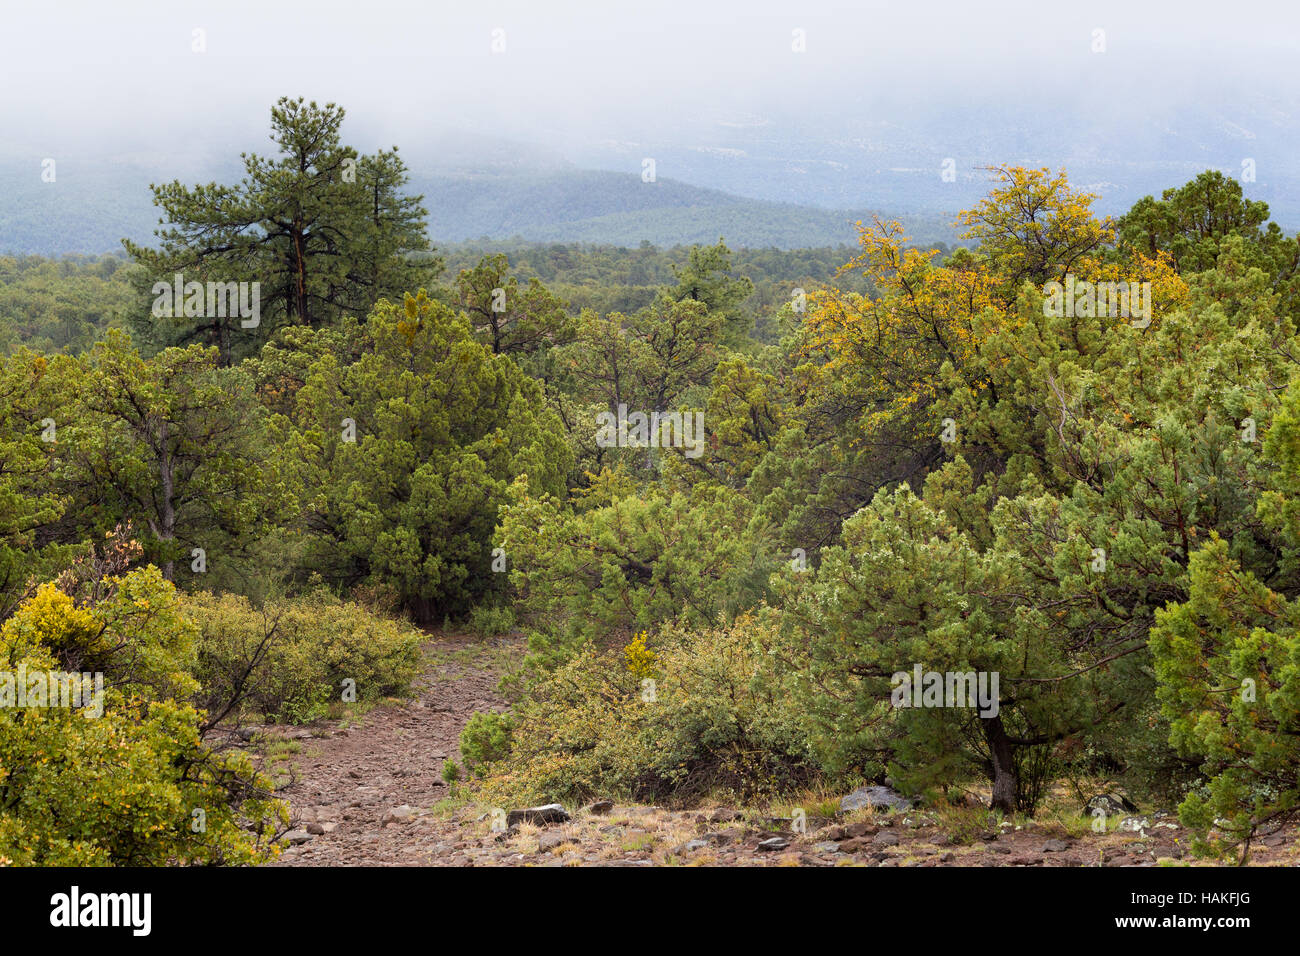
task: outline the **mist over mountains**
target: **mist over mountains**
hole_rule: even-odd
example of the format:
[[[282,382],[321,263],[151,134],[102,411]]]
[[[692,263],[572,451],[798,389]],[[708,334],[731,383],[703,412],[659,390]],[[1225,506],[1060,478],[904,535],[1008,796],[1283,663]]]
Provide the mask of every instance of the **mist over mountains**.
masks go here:
[[[426,203],[434,242],[473,238],[673,244],[725,239],[734,245],[792,247],[854,241],[853,222],[876,211],[902,219],[917,240],[952,239],[953,216],[987,193],[989,164],[1065,168],[1072,183],[1098,193],[1097,211],[1112,215],[1212,168],[1233,176],[1288,229],[1300,228],[1300,199],[1282,186],[1300,176],[1300,94],[1291,72],[1300,38],[1295,9],[1270,9],[1268,32],[1199,0],[1172,19],[1127,3],[1096,0],[1085,13],[1014,0],[997,19],[971,7],[854,9],[815,0],[791,8],[775,0],[755,0],[743,14],[667,0],[650,11],[618,11],[565,0],[546,9],[506,0],[487,10],[409,9],[394,0],[372,0],[365,18],[326,0],[311,7],[322,17],[295,17],[296,2],[257,11],[263,29],[242,29],[244,0],[202,16],[153,0],[113,13],[91,3],[72,3],[61,19],[16,11],[0,41],[0,78],[8,89],[40,89],[0,103],[0,250],[49,253],[116,250],[123,235],[145,241],[156,224],[148,183],[232,181],[241,150],[267,152],[266,111],[282,94],[342,104],[348,111],[344,138],[363,153],[397,144]],[[56,43],[68,68],[52,73],[30,51]],[[42,161],[58,161],[57,183],[42,182]],[[410,43],[394,44],[389,22],[401,22]],[[654,160],[655,183],[641,181],[647,160]],[[296,43],[285,49],[274,38],[292,34]]]
[[[1247,195],[1269,202],[1273,217],[1291,230],[1300,222],[1300,197],[1279,185],[1300,176],[1300,151],[1293,120],[1300,113],[1291,101],[1257,95],[1210,110],[1189,108],[1115,123],[1112,117],[1068,122],[1058,131],[1059,114],[1039,109],[967,110],[953,106],[904,120],[843,116],[834,129],[740,113],[687,125],[672,138],[572,140],[567,155],[542,145],[456,131],[425,134],[417,129],[399,145],[411,171],[410,191],[424,195],[434,242],[488,239],[670,245],[726,240],[736,246],[793,248],[854,242],[856,222],[877,214],[901,219],[916,242],[954,241],[954,214],[975,202],[988,188],[987,166],[1002,163],[1067,169],[1072,182],[1099,194],[1098,211],[1117,216],[1141,197],[1183,184],[1207,168],[1243,178]],[[186,183],[236,180],[241,172],[234,147],[262,150],[261,136],[245,142],[170,155],[139,150],[100,154],[88,150],[60,152],[55,183],[43,182],[40,150],[7,148],[0,156],[0,250],[17,253],[98,253],[117,249],[122,237],[147,240],[158,223],[148,185],[177,178]],[[654,182],[642,181],[646,160],[654,160]]]

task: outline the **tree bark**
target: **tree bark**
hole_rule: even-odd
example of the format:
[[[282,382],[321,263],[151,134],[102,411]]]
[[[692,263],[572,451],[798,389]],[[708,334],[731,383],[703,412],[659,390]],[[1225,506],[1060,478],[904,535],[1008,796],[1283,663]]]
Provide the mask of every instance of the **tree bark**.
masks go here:
[[[991,808],[1008,813],[1016,813],[1017,805],[1018,781],[1013,758],[1013,745],[1007,734],[1000,715],[989,718],[983,718],[981,722],[990,753],[992,772],[992,793]]]
[[[175,537],[176,516],[174,502],[174,485],[173,464],[168,446],[169,434],[166,418],[160,421],[159,438],[159,466],[161,490],[159,538],[170,543]],[[168,581],[174,581],[174,561],[169,557],[162,570],[164,578]]]

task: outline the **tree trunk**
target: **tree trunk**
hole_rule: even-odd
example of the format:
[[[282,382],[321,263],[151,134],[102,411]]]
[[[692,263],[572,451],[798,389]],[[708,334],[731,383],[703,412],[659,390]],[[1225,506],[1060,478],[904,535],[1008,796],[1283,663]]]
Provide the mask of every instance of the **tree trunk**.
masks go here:
[[[407,606],[415,623],[419,625],[433,625],[439,623],[438,613],[439,609],[435,599],[413,596],[407,602]]]
[[[161,490],[160,525],[158,533],[159,538],[170,543],[175,536],[176,517],[174,503],[174,483],[173,466],[168,445],[169,433],[165,417],[160,423],[159,466]],[[174,561],[169,557],[162,570],[164,578],[168,581],[174,581]]]
[[[1018,782],[1013,757],[1013,746],[999,716],[981,719],[991,759],[992,775],[992,793],[991,808],[1008,813],[1016,813],[1017,805]]]

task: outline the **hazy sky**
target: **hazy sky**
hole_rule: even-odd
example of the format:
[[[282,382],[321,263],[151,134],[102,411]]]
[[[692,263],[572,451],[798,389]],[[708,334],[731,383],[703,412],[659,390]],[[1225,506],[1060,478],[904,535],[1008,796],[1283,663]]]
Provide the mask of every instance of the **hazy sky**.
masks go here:
[[[394,0],[245,0],[53,3],[7,3],[0,35],[0,117],[8,149],[58,150],[79,147],[89,139],[103,149],[175,153],[264,144],[268,106],[283,93],[339,102],[349,110],[348,140],[363,149],[399,142],[406,148],[446,129],[531,142],[570,156],[576,146],[608,139],[702,136],[720,123],[774,122],[832,130],[841,117],[872,112],[911,115],[997,101],[1116,111],[1117,118],[1152,106],[1266,91],[1296,95],[1300,4],[1245,2],[937,2],[933,0],[881,3],[751,0],[627,3],[554,0],[419,3]],[[1092,53],[1093,30],[1105,30],[1106,53]],[[205,30],[206,53],[193,52],[195,29]],[[806,52],[793,52],[794,30],[805,30]],[[493,53],[493,30],[504,31],[505,52]]]

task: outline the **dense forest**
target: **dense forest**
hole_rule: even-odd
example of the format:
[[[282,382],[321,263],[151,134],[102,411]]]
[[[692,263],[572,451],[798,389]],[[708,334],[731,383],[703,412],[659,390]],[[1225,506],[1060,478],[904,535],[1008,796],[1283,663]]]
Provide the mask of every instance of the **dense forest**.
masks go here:
[[[0,862],[24,864],[249,864],[273,858],[290,816],[271,773],[217,735],[249,721],[306,724],[409,691],[430,631],[519,636],[527,650],[500,682],[509,708],[474,714],[444,772],[460,800],[495,807],[613,798],[688,807],[721,793],[736,803],[883,782],[929,807],[970,792],[1001,817],[1031,818],[1061,782],[1089,776],[1177,810],[1201,854],[1246,856],[1261,830],[1293,818],[1300,796],[1300,337],[1300,245],[1224,174],[1209,171],[1108,219],[1060,171],[996,166],[986,198],[960,215],[961,245],[916,244],[895,221],[864,222],[858,246],[803,249],[483,242],[430,246],[426,208],[397,149],[364,155],[343,142],[341,108],[284,98],[271,111],[274,154],[244,154],[237,182],[154,185],[159,234],[103,257],[0,257],[0,654],[9,673],[102,675],[97,718],[40,703],[0,707]],[[979,680],[979,707],[945,699],[943,675]],[[0,699],[31,691],[0,680]]]

